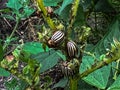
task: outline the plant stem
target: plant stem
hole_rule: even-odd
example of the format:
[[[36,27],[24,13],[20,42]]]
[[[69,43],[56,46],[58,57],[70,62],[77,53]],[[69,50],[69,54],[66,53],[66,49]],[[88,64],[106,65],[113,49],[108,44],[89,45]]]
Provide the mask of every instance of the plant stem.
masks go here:
[[[19,23],[19,19],[17,19],[16,22],[15,26],[11,34],[8,38],[10,40],[13,36],[17,28]],[[3,50],[7,49],[5,48],[10,44],[6,42],[4,46],[3,45]]]
[[[116,70],[114,74],[113,79],[116,80],[117,78],[118,72],[119,74],[119,69],[120,59],[115,62],[117,63],[115,69],[116,67]]]
[[[107,65],[113,62],[114,61],[118,60],[120,57],[118,54],[120,54],[120,50],[119,50],[117,55],[117,52],[115,56],[112,57],[114,58],[107,57],[102,60],[103,61],[98,62],[93,65],[92,66],[91,68],[86,70],[86,71],[81,74],[79,74],[79,76],[78,80],[88,75],[98,69],[102,68],[102,67]]]
[[[71,17],[70,20],[71,18],[70,22],[70,26],[72,26],[75,20],[75,16],[76,17],[79,4],[80,0],[74,0],[74,1],[71,11],[72,15],[71,13]]]
[[[18,26],[19,22],[19,20],[17,20],[16,24],[9,38],[10,39],[11,39],[15,32]]]
[[[67,32],[66,36],[68,40],[70,36],[71,38],[73,24],[75,20],[75,16],[76,17],[79,4],[80,0],[74,0],[74,2],[72,6],[71,10],[70,14],[71,12],[70,17],[70,21],[68,22],[70,22],[67,28],[68,32],[67,30],[66,34]]]
[[[52,20],[48,14],[48,13],[44,6],[43,1],[44,0],[37,0],[38,8],[41,9],[42,13],[43,11],[43,16],[45,20],[46,20],[48,25],[49,25],[52,30],[56,30],[56,28]]]
[[[78,90],[78,80],[75,78],[70,78],[70,90]]]
[[[84,77],[85,77],[96,70],[102,68],[102,67],[107,65],[113,62],[114,61],[119,60],[120,56],[120,42],[115,39],[113,39],[114,45],[111,45],[111,48],[110,52],[106,53],[105,57],[102,59],[104,60],[102,60],[98,62],[97,62],[91,66],[92,67],[88,69],[82,73],[78,75],[77,81],[78,80]]]

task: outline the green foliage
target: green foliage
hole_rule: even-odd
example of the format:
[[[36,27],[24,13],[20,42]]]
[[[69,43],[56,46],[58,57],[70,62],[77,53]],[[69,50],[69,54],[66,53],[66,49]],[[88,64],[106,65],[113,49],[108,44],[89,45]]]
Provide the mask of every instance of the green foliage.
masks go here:
[[[47,6],[57,6],[58,4],[59,3],[63,0],[42,0],[44,1],[44,5]]]
[[[10,76],[10,73],[4,69],[2,68],[0,68],[0,76],[5,76],[6,77]]]
[[[69,19],[68,15],[69,16],[70,9],[71,7],[71,2],[72,4],[73,0],[64,0],[60,8],[55,11],[55,13],[56,13],[61,16],[61,18],[65,20]]]
[[[26,18],[30,16],[34,11],[35,10],[28,7],[27,7],[25,8],[24,8],[23,12],[24,10],[22,17],[22,18]]]
[[[28,42],[23,45],[23,49],[22,50],[31,54],[36,54],[41,52],[45,52],[49,51],[49,48],[47,46],[44,48],[42,43],[36,42]]]
[[[84,13],[82,5],[79,5],[76,17],[75,18],[74,26],[76,27],[79,26],[85,25],[85,13]]]
[[[45,76],[44,79],[45,83],[44,81],[44,89],[46,90],[50,90],[50,88],[49,88],[52,83],[52,78],[49,76]]]
[[[34,54],[43,53],[49,51],[49,50],[48,46],[43,47],[43,44],[38,42],[28,42],[23,45],[21,45],[16,48],[13,53],[15,57],[20,59],[25,62],[28,62],[30,58],[30,56]]]
[[[3,58],[4,53],[2,45],[0,43],[0,62]]]
[[[83,80],[81,80],[83,79],[79,80],[78,85],[78,90],[82,90],[80,89],[87,90],[97,90],[97,88],[92,86],[93,85],[91,85],[87,83]]]
[[[97,63],[97,61],[93,61],[96,59],[99,60],[98,56],[99,57],[101,55],[106,53],[106,49],[110,48],[110,44],[113,43],[113,38],[115,38],[119,40],[120,39],[119,36],[120,35],[119,22],[117,18],[115,21],[113,21],[108,29],[108,33],[105,33],[107,34],[103,37],[105,38],[100,39],[102,40],[98,42],[95,46],[92,51],[92,53],[95,53],[96,57],[97,58],[90,56],[87,55],[83,56],[82,61],[82,63],[80,69],[80,73],[84,72],[86,70],[92,66],[94,64],[92,63]],[[108,79],[110,75],[110,66],[106,66],[102,68],[98,70],[97,70],[86,77],[82,79],[84,80],[91,85],[98,87],[102,89],[105,89],[107,85],[108,81],[109,83]]]
[[[64,0],[61,7],[60,6],[59,15],[60,15],[65,8],[70,4],[72,3],[72,0]]]
[[[91,85],[95,86],[102,89],[105,89],[107,85],[109,76],[110,74],[110,66],[106,66],[102,68],[97,70],[94,72],[88,75],[87,77],[83,78],[83,80]],[[80,73],[84,72],[86,70],[91,67],[91,64],[92,66],[94,62],[94,58],[90,56],[84,56],[82,60],[83,60],[83,61],[80,68]]]
[[[60,12],[60,8],[55,11],[55,13],[59,15],[61,18],[62,19],[67,22],[69,19],[69,12],[71,7],[70,3],[69,6],[68,4],[62,12],[61,14]]]
[[[66,56],[60,51],[55,52],[57,53],[57,54],[62,60],[66,61]]]
[[[7,89],[8,90],[25,90],[25,89],[28,84],[22,80],[19,80],[19,83],[18,80],[15,78],[11,79],[13,80],[7,81],[6,80],[5,85]]]
[[[34,89],[38,89],[41,83],[40,78],[39,76],[48,70],[52,68],[60,62],[62,66],[61,62],[69,62],[67,63],[63,63],[63,67],[64,66],[66,71],[64,72],[69,73],[73,73],[74,77],[68,75],[53,86],[53,89],[59,87],[63,88],[67,85],[69,86],[70,90],[75,90],[71,87],[73,87],[77,88],[77,80],[79,85],[78,90],[85,89],[96,89],[94,88],[104,89],[109,88],[106,90],[115,90],[120,89],[119,84],[118,86],[120,79],[119,73],[117,73],[118,75],[117,79],[112,83],[112,82],[113,81],[108,78],[115,76],[114,74],[119,71],[117,66],[119,66],[119,62],[109,65],[105,65],[109,63],[104,61],[106,60],[104,59],[119,59],[119,44],[116,40],[120,41],[120,15],[115,16],[117,12],[117,10],[113,4],[114,0],[82,0],[79,2],[79,0],[48,0],[43,0],[45,6],[52,6],[54,10],[55,8],[54,14],[57,14],[55,25],[56,27],[56,23],[61,25],[65,28],[62,29],[65,34],[65,40],[62,45],[56,46],[52,48],[49,48],[46,44],[45,40],[48,42],[46,39],[41,42],[28,42],[18,46],[12,53],[14,57],[14,61],[7,65],[12,65],[8,67],[6,65],[4,68],[8,69],[11,73],[17,76],[20,80],[13,79],[5,84],[8,90],[25,90],[26,87]],[[5,12],[0,17],[4,17],[11,20],[17,21],[17,23],[11,35],[7,38],[5,42],[5,46],[0,45],[0,60],[2,63],[2,60],[6,62],[3,57],[4,55],[4,48],[9,45],[11,41],[16,40],[16,39],[13,35],[18,26],[18,22],[19,23],[21,19],[25,19],[29,17],[35,10],[29,6],[31,5],[30,0],[9,0],[7,4],[7,6],[8,10],[0,10],[0,12]],[[111,23],[108,27],[107,30],[103,28],[106,32],[98,43],[94,43],[97,45],[90,45],[91,44],[90,33],[93,37],[93,42],[94,40],[94,34],[99,35],[98,31],[96,28],[100,25],[96,25],[99,20],[97,20],[97,13],[100,12],[105,15],[103,16],[108,19],[109,19],[109,14],[110,16]],[[67,53],[65,44],[66,44],[68,40],[74,40],[74,38],[76,38],[80,55],[80,58],[79,56],[74,58],[69,58],[66,53]],[[52,79],[48,76],[44,77],[45,82],[43,86],[45,90],[49,90],[51,85],[52,85]],[[69,63],[76,59],[80,63],[82,64],[77,66],[80,68],[74,68],[72,72],[72,69],[66,67],[71,65]],[[40,32],[41,36],[42,40],[44,37],[42,36],[44,36],[50,39],[49,35],[53,32],[52,29],[49,29],[49,33],[46,29],[44,35]],[[9,72],[2,68],[0,68],[0,76],[9,76],[10,74]],[[22,61],[26,64],[25,65],[22,69],[20,73],[18,72],[17,74],[18,67],[18,63]],[[95,21],[96,26],[93,29],[93,23],[92,23],[88,26],[88,22],[90,17],[90,15],[92,15],[92,19],[91,20]],[[99,66],[97,62],[103,62],[103,65],[95,70],[97,71],[92,72],[92,68],[92,67]],[[47,23],[52,25],[52,21],[50,18],[48,13],[46,12],[48,15],[44,16],[44,19],[49,19]],[[88,70],[91,70],[90,74],[89,75],[89,71],[82,78],[78,76],[87,71]],[[75,70],[77,70],[78,71],[78,69],[79,69],[79,74],[78,72],[74,75]],[[41,11],[45,9],[46,10],[44,6],[40,6],[42,7]],[[111,66],[116,68],[114,69],[116,70],[111,69]],[[88,29],[89,33],[87,33],[87,31],[86,27],[88,27]],[[78,36],[79,37],[74,37],[77,36],[73,34],[78,34]],[[73,8],[77,8],[77,12],[75,13],[76,10]],[[112,17],[111,12],[113,12],[113,16]],[[21,79],[25,80],[26,82],[22,81]],[[110,86],[109,82],[111,82],[112,84]],[[80,42],[78,38],[81,38],[81,39]],[[82,79],[83,80],[78,80],[78,78]],[[48,32],[49,34],[48,37],[47,37]],[[88,40],[90,42],[90,44],[89,45]],[[92,14],[95,13],[95,16]],[[91,87],[94,86],[95,88]],[[77,3],[75,1],[79,3],[75,4]],[[85,27],[85,29],[82,28]],[[109,20],[108,21],[110,24]],[[115,56],[117,57],[112,57]],[[71,61],[68,60],[70,59]],[[71,66],[73,65],[72,63]]]
[[[120,89],[120,85],[119,87],[120,81],[120,74],[115,81],[107,90],[116,90]]]
[[[120,24],[119,17],[115,17],[117,18],[110,24],[108,28],[108,32],[106,34],[97,44],[93,50],[94,53],[95,51],[96,55],[100,55],[106,53],[106,49],[110,48],[111,43],[113,43],[113,38],[117,38],[115,39],[120,40],[120,36],[119,38],[120,32],[119,26]]]
[[[102,0],[98,0],[96,4],[95,5],[95,11],[100,12],[101,11],[106,13],[107,12],[111,12],[115,11],[115,10],[110,2],[109,1],[111,0],[103,0],[105,1]],[[104,7],[104,8],[103,9],[103,7]]]
[[[16,15],[18,19],[26,18],[30,16],[34,11],[34,9],[33,9],[28,6],[30,5],[25,3],[29,3],[29,0],[26,1],[22,0],[16,0],[12,1],[14,0],[9,0],[7,4],[7,7],[12,9],[12,14],[15,14]],[[20,10],[21,9],[23,10]],[[21,13],[21,11],[22,11],[22,12]],[[10,17],[10,16],[9,15],[9,17]],[[12,18],[12,17],[11,16],[11,18]]]
[[[6,77],[10,76],[10,73],[4,69],[2,68],[0,68],[0,76],[5,76]],[[4,52],[1,44],[0,45],[0,61],[4,60],[3,59]]]
[[[56,51],[52,49],[52,50],[42,53],[40,53],[36,55],[32,55],[32,58],[38,61],[39,63],[40,61],[41,67],[40,71],[41,73],[44,72],[49,69],[55,66],[58,62],[58,61],[63,60],[65,60],[65,58],[61,51]]]
[[[59,59],[60,59],[56,53],[53,53],[53,54],[46,58],[41,62],[41,66],[42,64],[40,72],[43,72],[51,68],[56,65]]]
[[[22,6],[19,2],[18,0],[14,0],[13,2],[13,0],[9,0],[8,4],[7,2],[7,7],[12,8],[10,9],[15,9],[17,12],[21,7],[22,9]]]
[[[65,21],[66,21],[67,23],[70,18],[70,11],[72,7],[71,8],[73,0],[64,0],[60,8],[59,8],[54,12],[57,14]],[[74,25],[76,26],[80,25],[78,26],[81,26],[85,24],[85,14],[83,10],[83,8],[81,4],[79,4],[79,5],[76,17],[75,18]]]

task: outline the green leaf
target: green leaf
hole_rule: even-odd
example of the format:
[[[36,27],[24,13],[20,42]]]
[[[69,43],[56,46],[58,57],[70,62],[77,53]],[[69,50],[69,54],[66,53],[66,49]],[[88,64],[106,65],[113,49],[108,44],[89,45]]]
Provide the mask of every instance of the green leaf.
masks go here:
[[[24,62],[28,62],[30,58],[31,58],[34,53],[36,57],[36,54],[43,53],[47,52],[49,49],[47,46],[44,48],[42,43],[36,42],[28,42],[23,45],[21,46],[23,47],[20,46],[14,50],[13,54],[18,58]]]
[[[30,66],[28,65],[24,67],[22,72],[24,73],[22,74],[28,74],[30,70]]]
[[[101,89],[105,89],[107,85],[109,76],[110,74],[110,66],[108,67],[106,66],[102,68],[98,70],[97,70],[89,75],[87,76],[89,77],[85,77],[84,80],[85,81],[91,85],[95,86]]]
[[[102,38],[100,42],[98,42],[98,45],[97,43],[93,50],[91,50],[92,52],[90,53],[96,53],[94,54],[98,57],[100,57],[100,55],[102,55],[106,53],[106,49],[109,48],[110,48],[110,44],[113,43],[113,38],[115,38],[119,40],[120,40],[120,36],[119,38],[120,32],[120,28],[119,30],[120,23],[118,17],[117,19],[113,21],[108,29],[108,31],[104,37]],[[105,89],[107,85],[109,76],[110,76],[110,71],[111,69],[109,64],[108,66],[104,66],[104,67],[97,70],[87,76],[88,77],[83,78],[83,80],[91,85],[95,86],[101,89]],[[93,57],[91,56],[84,55],[84,57],[82,59],[82,63],[80,69],[80,73],[85,72],[83,71],[87,70],[88,67],[89,69],[94,62],[95,62]]]
[[[73,0],[64,0],[61,7],[60,6],[59,15],[60,15],[65,8],[70,4],[71,4]]]
[[[63,88],[67,85],[68,81],[68,79],[69,78],[65,77],[64,78],[59,81],[59,82],[55,84],[53,88],[55,88],[59,87]]]
[[[59,60],[63,60],[60,55],[61,54],[62,56],[62,52],[58,51],[56,51],[53,49],[51,49],[51,50],[47,52],[41,53],[34,55],[33,55],[30,57],[38,61],[39,63],[40,61],[41,67],[40,71],[41,73],[44,72],[49,69],[53,67],[57,64]],[[59,52],[59,53],[58,54],[58,52]]]
[[[74,26],[81,26],[85,24],[85,15],[83,9],[81,5],[79,5],[76,17],[75,18]]]
[[[10,73],[4,69],[2,68],[0,68],[0,76],[5,76],[6,77],[10,76]]]
[[[25,43],[23,47],[23,51],[27,52],[31,54],[36,54],[42,52],[48,51],[49,49],[47,46],[45,51],[44,47],[43,49],[42,43],[36,42],[27,42],[29,43]]]
[[[19,0],[8,0],[7,7],[8,7],[14,10],[14,8],[17,12],[21,7],[22,9],[22,6],[19,2]]]
[[[55,51],[55,50],[52,49],[46,52],[42,52],[37,54],[31,55],[31,58],[36,60],[40,62],[41,62],[47,57],[56,52]]]
[[[59,3],[63,0],[44,0],[44,5],[47,6],[57,6],[58,4]]]
[[[61,14],[60,12],[60,8],[56,10],[55,9],[55,13],[59,15],[61,19],[62,18],[64,21],[68,21],[69,20],[69,16],[71,7],[71,4],[68,5],[64,8],[65,9],[61,11]]]
[[[12,53],[15,58],[18,59],[20,55],[22,49],[22,45],[18,45]]]
[[[107,90],[120,90],[120,74],[115,81]]]
[[[80,69],[80,73],[82,73],[87,70],[87,69],[91,67],[91,66],[94,62],[94,58],[90,56],[88,56],[86,55],[87,56],[84,55],[82,59],[82,61]]]
[[[49,69],[55,66],[58,62],[60,58],[56,52],[50,55],[41,62],[40,62],[42,66],[41,67],[40,71],[41,73],[44,72]]]
[[[0,43],[0,62],[3,58],[4,53],[2,45]]]
[[[66,60],[65,54],[64,56],[61,51],[57,51],[56,53],[58,53],[56,54],[60,56],[58,57],[61,57],[65,62]]]
[[[88,84],[84,81],[81,79],[80,81],[79,79],[78,86],[78,90],[96,90],[98,89]]]
[[[108,0],[100,0],[96,3],[95,8],[95,10],[99,12],[114,12],[116,10],[112,7],[112,3],[111,5]],[[104,7],[104,8],[103,9],[103,7]]]
[[[11,79],[13,80],[7,81],[5,83],[6,89],[9,90],[25,90],[25,87],[28,85],[25,81],[21,80],[18,81],[16,78]]]
[[[110,73],[110,66],[106,66],[93,72],[86,77],[83,78],[83,80],[91,85],[95,86],[101,89],[105,89],[107,85],[108,80]],[[91,66],[94,62],[94,58],[90,56],[84,56],[82,60],[82,63],[80,69],[80,73],[84,72],[86,70],[91,67]]]
[[[30,16],[35,10],[31,8],[27,8],[29,7],[25,8],[24,7],[24,11],[22,17],[22,18],[26,18]]]
[[[11,89],[16,87],[14,86],[17,86],[17,82],[18,83],[16,79],[14,78],[10,81],[5,83],[5,86],[10,90],[11,87]]]

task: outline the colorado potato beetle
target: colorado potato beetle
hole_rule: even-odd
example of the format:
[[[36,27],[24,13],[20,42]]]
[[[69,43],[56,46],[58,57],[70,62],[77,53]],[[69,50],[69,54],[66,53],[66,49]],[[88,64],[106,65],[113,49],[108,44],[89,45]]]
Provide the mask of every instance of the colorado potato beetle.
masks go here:
[[[69,41],[67,44],[67,50],[69,57],[75,57],[78,52],[77,48],[78,50],[76,43],[72,41]]]
[[[65,34],[61,31],[56,31],[49,40],[48,43],[50,46],[58,46],[64,39]]]
[[[66,61],[65,61],[60,64],[61,70],[64,75],[70,77],[68,76],[72,76],[72,77],[77,74],[79,73],[79,64],[80,64],[78,60],[76,59],[72,59],[70,62]]]

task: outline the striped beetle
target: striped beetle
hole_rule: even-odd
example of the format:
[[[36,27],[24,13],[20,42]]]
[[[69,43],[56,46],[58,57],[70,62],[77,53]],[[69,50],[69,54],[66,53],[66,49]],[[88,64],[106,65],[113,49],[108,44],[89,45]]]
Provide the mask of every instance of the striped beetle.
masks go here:
[[[73,59],[69,62],[67,61],[61,62],[60,66],[61,68],[61,70],[64,75],[70,77],[68,76],[72,76],[72,77],[78,73],[79,73],[79,66],[80,64],[78,60],[77,59]]]
[[[78,51],[77,48],[78,50],[76,43],[72,41],[69,41],[67,44],[67,50],[69,57],[73,58],[74,57],[77,55]]]
[[[60,44],[64,39],[65,34],[61,31],[59,30],[60,31],[56,31],[52,36],[48,42],[49,45],[52,46],[56,46]]]

